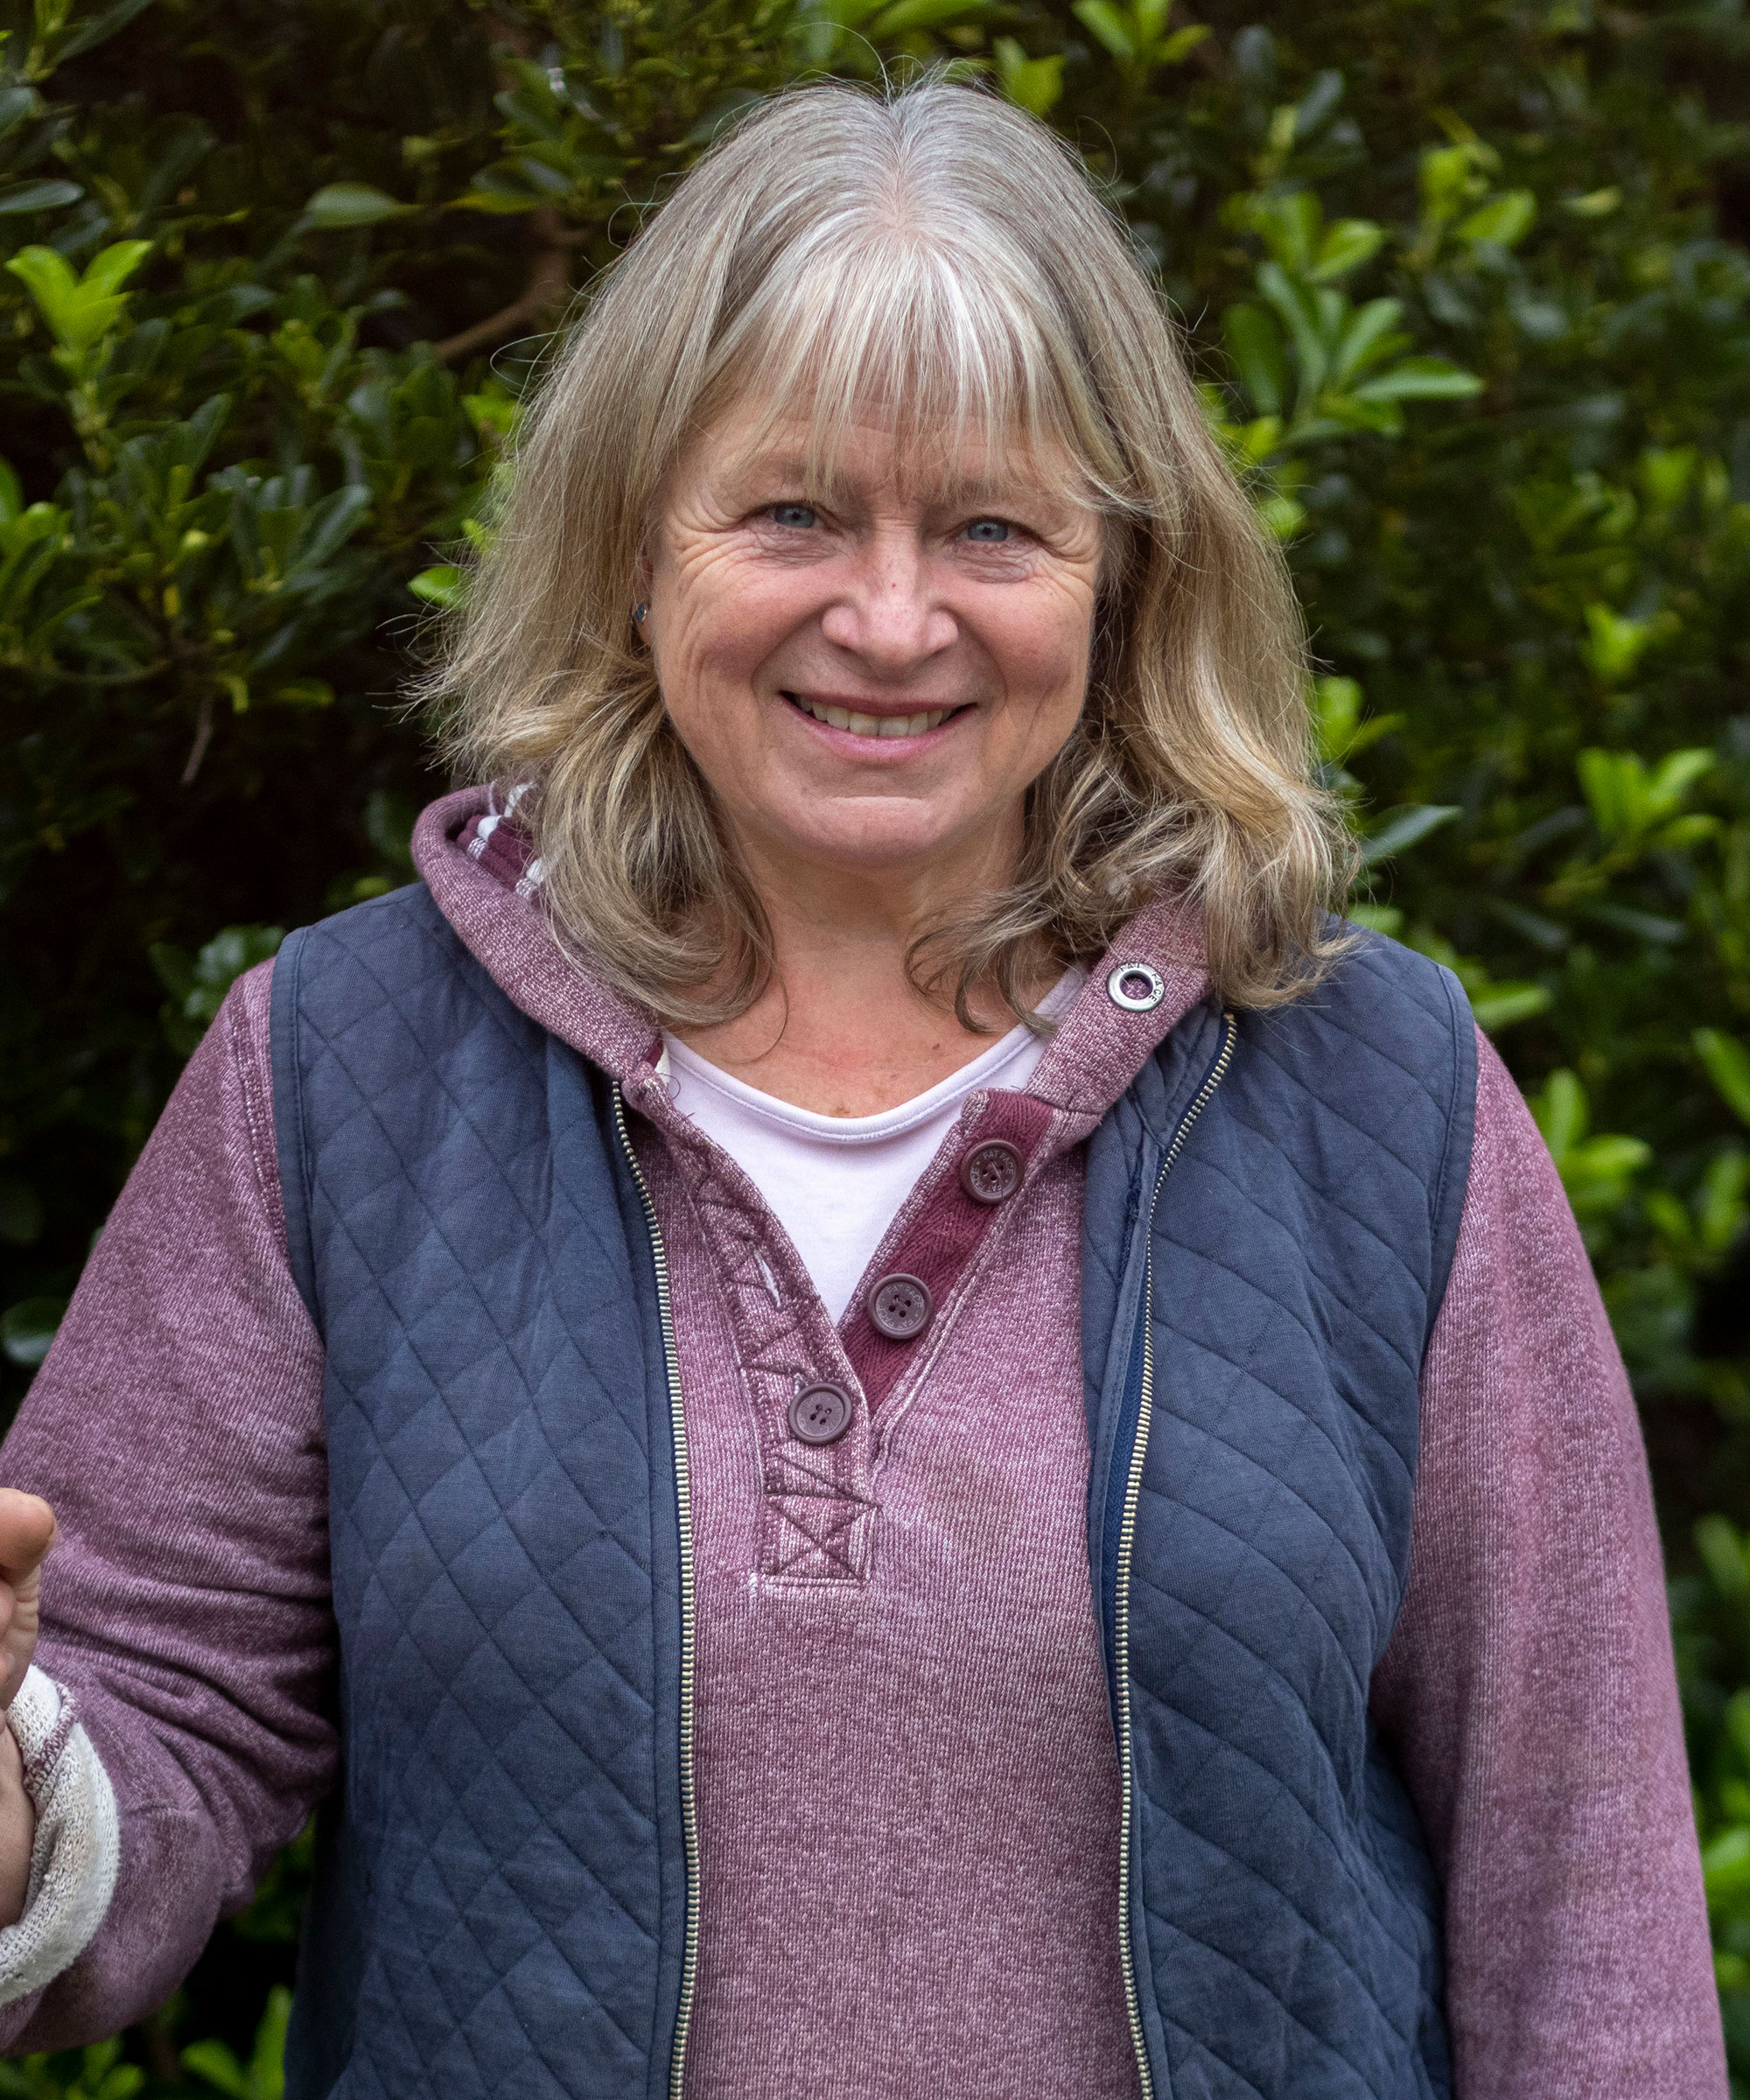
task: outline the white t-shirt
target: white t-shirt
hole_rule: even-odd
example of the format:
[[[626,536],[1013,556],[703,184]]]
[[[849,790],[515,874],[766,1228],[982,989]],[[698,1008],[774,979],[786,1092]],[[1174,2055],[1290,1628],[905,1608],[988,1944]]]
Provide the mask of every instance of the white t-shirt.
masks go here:
[[[788,1234],[835,1322],[840,1319],[887,1228],[951,1130],[967,1095],[982,1088],[1024,1088],[1047,1046],[1019,1025],[976,1059],[920,1096],[875,1116],[837,1118],[798,1108],[742,1083],[665,1033],[665,1063],[671,1102],[740,1166]],[[1054,1016],[1074,1001],[1086,973],[1071,970],[1040,1004],[1040,1012]]]

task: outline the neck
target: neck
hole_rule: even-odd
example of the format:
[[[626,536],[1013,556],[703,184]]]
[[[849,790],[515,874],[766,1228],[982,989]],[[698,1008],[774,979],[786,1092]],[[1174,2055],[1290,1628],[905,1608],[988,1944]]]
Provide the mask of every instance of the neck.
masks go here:
[[[981,1054],[1014,1020],[1000,999],[989,993],[970,1002],[978,1029],[963,1028],[951,1007],[920,993],[906,970],[906,956],[916,939],[971,900],[994,893],[1012,878],[1015,855],[1003,844],[927,866],[876,875],[843,868],[789,866],[772,852],[750,851],[746,859],[771,931],[774,965],[768,983],[748,1011],[729,1022],[676,1031],[690,1049],[747,1083],[798,1107],[830,1115],[873,1115],[914,1098]]]

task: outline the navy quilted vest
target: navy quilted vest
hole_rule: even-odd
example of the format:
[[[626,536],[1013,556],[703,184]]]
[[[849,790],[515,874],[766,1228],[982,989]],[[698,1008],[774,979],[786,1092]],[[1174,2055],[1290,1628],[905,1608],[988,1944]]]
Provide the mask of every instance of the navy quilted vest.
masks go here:
[[[660,1259],[606,1081],[509,1002],[416,886],[291,936],[273,977],[274,1097],[293,1269],[324,1336],[344,1788],[326,1816],[288,2057],[288,2100],[442,2095],[657,2100],[679,2086],[676,2040],[691,1983],[680,1485],[662,1318]],[[1368,1720],[1367,1693],[1406,1583],[1420,1364],[1450,1265],[1467,1172],[1474,1075],[1471,1021],[1446,972],[1370,938],[1315,997],[1273,1016],[1188,1015],[1090,1140],[1083,1254],[1083,1349],[1090,1441],[1089,1540],[1125,1782],[1124,1950],[1144,2082],[1159,2100],[1412,2100],[1448,2093],[1437,1889],[1413,1810]]]

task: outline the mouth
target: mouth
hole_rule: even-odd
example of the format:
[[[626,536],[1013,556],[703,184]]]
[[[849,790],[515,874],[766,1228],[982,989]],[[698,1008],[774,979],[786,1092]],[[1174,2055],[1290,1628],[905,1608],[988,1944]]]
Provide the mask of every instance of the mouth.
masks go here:
[[[873,740],[900,740],[919,738],[940,727],[944,722],[964,711],[962,705],[901,713],[870,713],[786,690],[781,696],[793,707],[829,728]]]

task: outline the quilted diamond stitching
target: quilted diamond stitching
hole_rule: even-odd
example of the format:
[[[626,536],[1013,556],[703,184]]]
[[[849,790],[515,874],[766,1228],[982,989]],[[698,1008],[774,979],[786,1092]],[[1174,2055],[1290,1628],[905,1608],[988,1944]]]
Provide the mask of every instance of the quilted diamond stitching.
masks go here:
[[[1366,1680],[1401,1599],[1432,1252],[1449,1168],[1462,1012],[1422,960],[1369,946],[1307,1006],[1245,1024],[1234,1070],[1187,1146],[1157,1222],[1155,1427],[1143,1481],[1132,1578],[1131,1682],[1142,1829],[1179,1832],[1173,1845],[1145,1847],[1139,1892],[1163,2026],[1223,2074],[1194,2089],[1278,2099],[1299,2090],[1400,2100],[1408,2078],[1428,2092],[1443,2067],[1421,2056],[1435,1926],[1423,1910],[1430,1872],[1383,1767],[1345,1761],[1376,1755],[1366,1731]],[[1165,1864],[1194,1841],[1210,1846],[1223,1877],[1250,1876],[1265,1947],[1273,1906],[1290,1945],[1319,1949],[1320,1962],[1276,1970],[1198,1934]],[[1182,2018],[1186,2002],[1235,2006],[1227,1974],[1247,1976],[1248,2019],[1213,2027]],[[1246,1858],[1274,1802],[1298,1837]],[[1327,1861],[1308,1900],[1309,1861],[1333,1845],[1344,1861],[1334,1881]],[[1274,1763],[1265,1749],[1284,1711],[1300,1714]],[[1235,1798],[1244,1801],[1246,1838],[1221,1837]],[[1162,1782],[1209,1773],[1168,1799]],[[1291,1577],[1298,1604],[1278,1600]]]
[[[352,1595],[348,1667],[371,1672],[354,1684],[354,1810],[374,1816],[382,1868],[376,1880],[348,2092],[426,2090],[441,2064],[465,2090],[582,2093],[648,2054],[656,1937],[648,1515],[643,1370],[629,1395],[579,1349],[542,1264],[557,1252],[571,1274],[623,1273],[628,1253],[613,1198],[597,1173],[598,1215],[579,1208],[550,1166],[547,1042],[458,950],[424,897],[394,899],[317,929],[320,969],[306,967],[305,1118],[329,1342],[337,1600]]]

